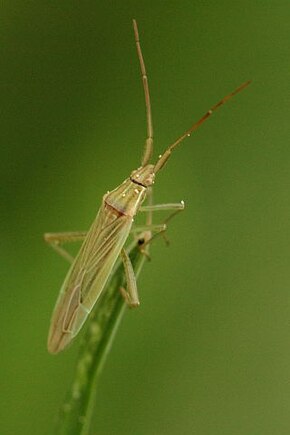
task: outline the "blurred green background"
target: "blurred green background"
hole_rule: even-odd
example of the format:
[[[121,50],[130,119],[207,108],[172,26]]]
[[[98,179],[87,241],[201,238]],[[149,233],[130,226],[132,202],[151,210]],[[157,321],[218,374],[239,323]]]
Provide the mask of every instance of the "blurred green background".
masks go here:
[[[101,380],[92,434],[176,435],[181,434],[218,435],[289,435],[290,424],[290,263],[289,88],[290,77],[289,40],[290,0],[264,1],[126,1],[8,1],[1,2],[0,26],[1,138],[1,354],[0,365],[1,381],[0,434],[51,434],[53,422],[73,375],[79,340],[67,351],[54,357],[46,352],[46,340],[51,312],[68,265],[41,240],[45,231],[86,230],[92,222],[104,193],[118,185],[139,164],[146,131],[143,93],[134,42],[131,19],[137,18],[150,82],[154,119],[156,156],[212,105],[246,79],[253,79],[252,85],[224,107],[178,149],[156,182],[155,202],[185,201],[187,209],[172,222],[168,233],[171,243],[168,249],[161,240],[152,247],[152,262],[146,264],[139,282],[141,309],[126,313]]]

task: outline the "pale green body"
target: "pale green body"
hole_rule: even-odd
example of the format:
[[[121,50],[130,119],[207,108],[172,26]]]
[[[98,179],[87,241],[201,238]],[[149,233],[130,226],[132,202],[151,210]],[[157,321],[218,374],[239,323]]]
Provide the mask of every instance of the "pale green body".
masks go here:
[[[67,346],[72,339],[78,333],[99,297],[108,279],[116,261],[127,239],[131,229],[133,218],[138,211],[146,196],[147,187],[152,184],[154,177],[152,164],[133,172],[129,178],[113,191],[104,195],[102,204],[96,218],[91,227],[66,277],[60,292],[52,317],[48,340],[48,350],[52,353],[57,353]]]
[[[153,130],[148,80],[140,44],[137,23],[133,20],[135,39],[140,65],[145,98],[147,121],[147,137],[142,162],[142,166],[132,173],[129,179],[110,193],[106,194],[103,198],[103,202],[96,218],[85,238],[83,244],[68,273],[63,285],[53,313],[48,340],[48,350],[52,353],[57,353],[67,346],[72,339],[79,331],[100,295],[121,252],[127,279],[128,290],[120,289],[130,306],[138,306],[139,303],[133,269],[128,256],[123,248],[132,227],[133,218],[138,211],[146,196],[147,187],[153,185],[155,175],[167,162],[173,150],[187,137],[201,126],[212,114],[216,110],[231,98],[249,85],[250,81],[245,82],[210,108],[206,113],[160,155],[155,165],[149,164],[153,149]],[[71,262],[71,256],[60,245],[61,241],[69,240],[69,235],[48,233],[44,237],[55,249],[59,253]],[[152,229],[150,214],[153,210],[177,210],[165,222],[185,207],[182,201],[180,204],[152,205],[141,207],[149,213],[147,223],[147,231]],[[80,240],[79,232],[73,240]]]

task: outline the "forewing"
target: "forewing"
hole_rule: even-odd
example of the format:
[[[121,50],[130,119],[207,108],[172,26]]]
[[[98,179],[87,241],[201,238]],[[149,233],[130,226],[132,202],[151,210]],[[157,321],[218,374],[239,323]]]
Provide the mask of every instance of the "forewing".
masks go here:
[[[64,282],[52,316],[51,324],[48,341],[48,348],[50,352],[55,353],[63,349],[79,331],[102,291],[106,283],[112,269],[129,234],[132,223],[132,218],[126,215],[120,214],[115,210],[103,204],[93,224],[90,229],[82,246],[75,260],[70,269]]]

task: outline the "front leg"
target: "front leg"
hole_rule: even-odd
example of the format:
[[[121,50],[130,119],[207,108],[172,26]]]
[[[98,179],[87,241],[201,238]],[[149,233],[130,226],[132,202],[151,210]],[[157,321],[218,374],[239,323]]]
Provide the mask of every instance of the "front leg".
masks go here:
[[[156,238],[161,235],[164,239],[168,245],[169,242],[165,234],[167,227],[168,222],[180,212],[184,210],[185,206],[184,201],[182,201],[178,203],[158,204],[151,204],[144,206],[140,207],[139,211],[152,214],[152,212],[161,211],[173,211],[163,220],[164,229],[160,229],[160,230],[155,232],[152,236],[149,231],[149,237],[138,239],[141,240],[143,248],[147,246],[150,243]]]
[[[185,206],[184,201],[182,201],[178,203],[156,204],[141,206],[139,210],[141,212],[145,212],[150,213],[158,211],[173,211],[169,215],[164,221],[164,223],[168,223],[176,214],[184,210]]]

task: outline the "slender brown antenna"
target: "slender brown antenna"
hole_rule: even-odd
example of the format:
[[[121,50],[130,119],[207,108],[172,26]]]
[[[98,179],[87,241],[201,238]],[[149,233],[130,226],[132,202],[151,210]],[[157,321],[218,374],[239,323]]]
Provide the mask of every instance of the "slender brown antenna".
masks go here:
[[[143,85],[145,100],[146,111],[147,125],[147,138],[145,142],[144,152],[141,163],[143,167],[148,163],[152,155],[153,149],[153,128],[151,108],[150,97],[147,74],[141,48],[138,29],[137,23],[135,19],[133,19],[133,25],[136,45],[140,66]]]
[[[156,173],[162,168],[169,158],[172,152],[185,138],[190,136],[192,132],[193,132],[199,128],[210,116],[217,109],[238,93],[247,87],[251,82],[251,80],[245,82],[210,108],[199,120],[195,123],[182,135],[172,144],[171,144],[159,158],[154,168],[154,172]]]

